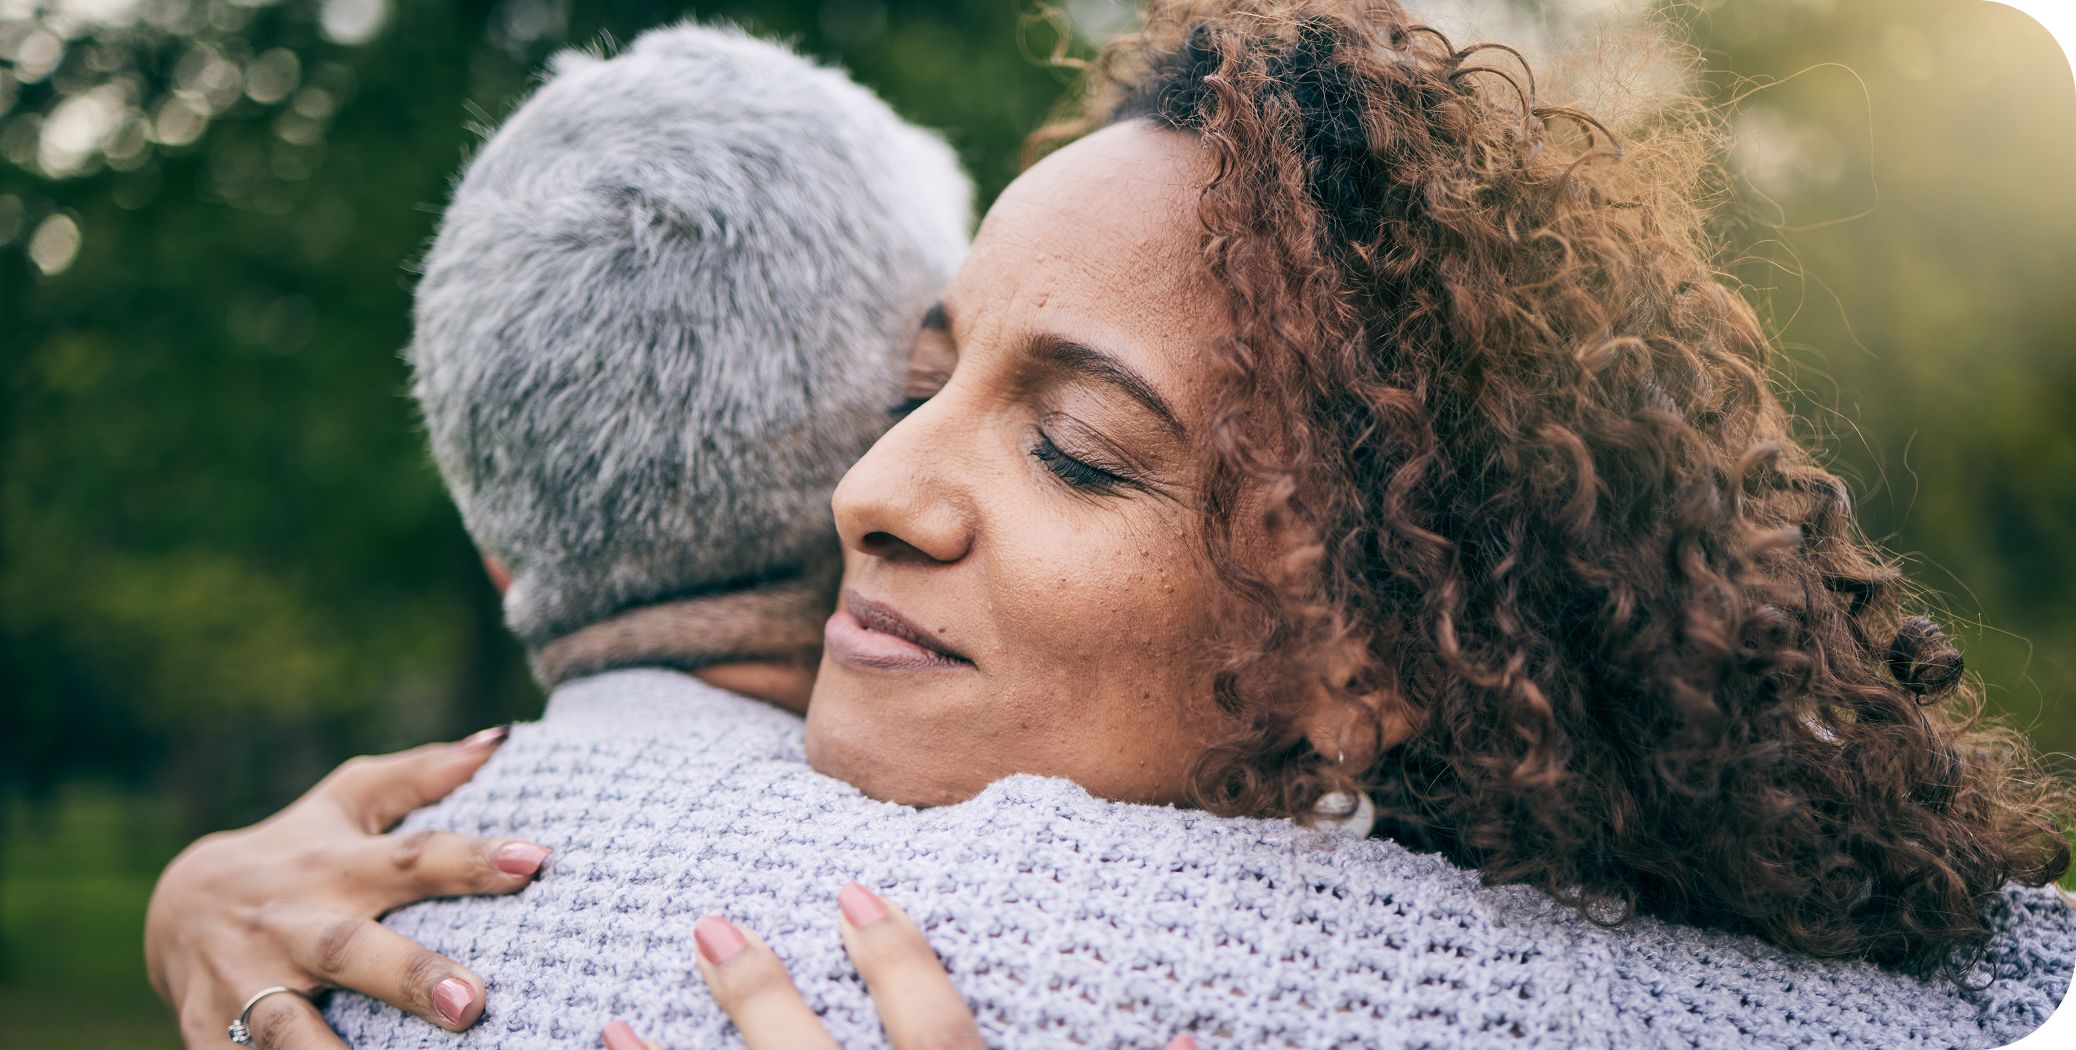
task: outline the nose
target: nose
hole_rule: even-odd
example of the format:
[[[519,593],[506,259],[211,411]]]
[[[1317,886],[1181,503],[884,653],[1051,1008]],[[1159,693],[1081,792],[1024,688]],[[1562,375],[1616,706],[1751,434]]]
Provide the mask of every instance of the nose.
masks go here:
[[[942,392],[885,433],[846,474],[835,489],[832,506],[841,541],[849,548],[873,558],[929,564],[957,562],[971,551],[975,533],[969,484],[974,472],[960,469],[971,441],[959,441]]]

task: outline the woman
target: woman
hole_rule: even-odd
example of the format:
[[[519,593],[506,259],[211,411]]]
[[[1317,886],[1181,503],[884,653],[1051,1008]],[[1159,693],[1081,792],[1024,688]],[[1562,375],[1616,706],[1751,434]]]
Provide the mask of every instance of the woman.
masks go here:
[[[1384,834],[1614,921],[1635,914],[1749,933],[1796,952],[1957,975],[2001,931],[1986,908],[2006,882],[2043,886],[2067,871],[2068,787],[2040,773],[2022,740],[1970,721],[1977,690],[1891,560],[1859,534],[1841,483],[1799,445],[1767,379],[1769,345],[1750,309],[1715,279],[1700,207],[1709,171],[1694,115],[1662,114],[1649,133],[1619,141],[1589,115],[1539,103],[1529,74],[1498,46],[1459,50],[1388,2],[1189,0],[1156,5],[1145,28],[1106,49],[1081,108],[1039,141],[1078,139],[1005,191],[917,348],[906,415],[853,470],[835,500],[847,556],[845,588],[808,714],[809,757],[877,797],[924,804],[960,799],[1012,771],[1065,776],[1108,798],[1192,803],[1222,814],[1289,817],[1343,792],[1369,799]]]

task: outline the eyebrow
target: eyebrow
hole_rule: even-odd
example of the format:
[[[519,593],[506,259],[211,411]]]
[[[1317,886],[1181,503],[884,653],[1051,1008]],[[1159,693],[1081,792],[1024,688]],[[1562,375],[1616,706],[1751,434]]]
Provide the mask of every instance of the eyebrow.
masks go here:
[[[1112,354],[1054,335],[1047,334],[1036,337],[1033,349],[1034,355],[1066,371],[1113,386],[1140,403],[1178,437],[1187,433],[1179,418],[1150,383]]]

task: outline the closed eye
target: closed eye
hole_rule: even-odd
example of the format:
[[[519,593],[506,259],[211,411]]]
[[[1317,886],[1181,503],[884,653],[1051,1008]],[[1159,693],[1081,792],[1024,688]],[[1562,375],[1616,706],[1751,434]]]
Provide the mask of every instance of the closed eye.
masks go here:
[[[1075,458],[1061,450],[1042,430],[1030,451],[1031,455],[1065,483],[1077,489],[1099,493],[1109,493],[1131,483],[1130,479]]]

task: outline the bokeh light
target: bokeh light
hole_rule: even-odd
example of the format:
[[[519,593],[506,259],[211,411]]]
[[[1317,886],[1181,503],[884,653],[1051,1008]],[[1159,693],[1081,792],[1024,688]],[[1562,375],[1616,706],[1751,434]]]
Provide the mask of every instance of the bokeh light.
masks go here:
[[[65,214],[55,214],[45,218],[37,227],[28,242],[28,255],[36,267],[45,275],[55,275],[70,267],[77,256],[81,242],[80,229],[75,219]]]

